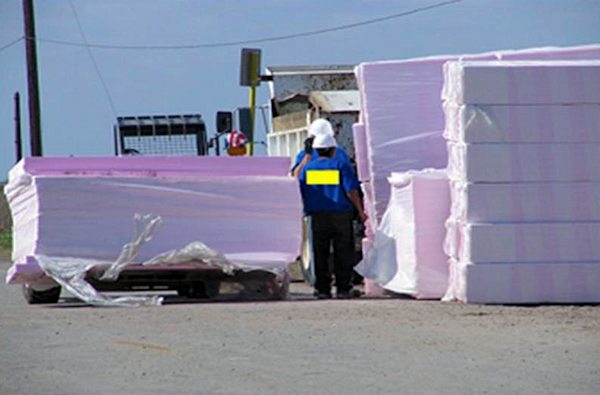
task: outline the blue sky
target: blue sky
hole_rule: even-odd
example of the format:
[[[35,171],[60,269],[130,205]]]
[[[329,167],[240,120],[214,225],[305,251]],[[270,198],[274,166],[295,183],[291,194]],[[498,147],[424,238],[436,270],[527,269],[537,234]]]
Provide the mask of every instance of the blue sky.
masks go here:
[[[94,55],[119,116],[136,115],[201,113],[211,134],[215,128],[215,113],[248,104],[248,89],[239,86],[239,59],[242,46],[262,48],[262,66],[337,64],[356,64],[369,61],[406,59],[434,55],[471,53],[545,46],[566,46],[600,43],[600,0],[465,0],[459,3],[375,24],[309,37],[258,44],[186,50],[129,50],[91,49]],[[224,42],[264,38],[321,29],[363,21],[438,3],[443,0],[258,0],[252,1],[214,0],[71,0],[89,43],[117,45],[164,46]],[[45,155],[113,155],[112,127],[116,119],[86,48],[38,42],[43,147]],[[22,122],[25,153],[29,154],[25,44],[21,41],[0,52],[0,179],[6,179],[8,171],[14,163],[13,93],[21,92]],[[66,0],[37,0],[35,4],[37,38],[78,42],[82,41],[70,3]],[[21,0],[0,0],[0,48],[23,36]],[[258,92],[258,104],[268,102],[268,86],[262,85]],[[262,132],[261,119],[257,117],[258,134]]]

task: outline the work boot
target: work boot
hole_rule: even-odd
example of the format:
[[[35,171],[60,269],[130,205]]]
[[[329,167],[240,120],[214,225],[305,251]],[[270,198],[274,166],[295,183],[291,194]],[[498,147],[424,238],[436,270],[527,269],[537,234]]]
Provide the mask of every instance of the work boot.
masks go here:
[[[353,288],[352,289],[340,291],[339,289],[336,294],[336,298],[339,299],[348,299],[359,298],[362,296],[362,292],[360,290]]]
[[[318,299],[331,299],[332,297],[332,295],[330,291],[329,292],[325,291],[326,292],[321,292],[317,290],[315,290],[313,294]]]

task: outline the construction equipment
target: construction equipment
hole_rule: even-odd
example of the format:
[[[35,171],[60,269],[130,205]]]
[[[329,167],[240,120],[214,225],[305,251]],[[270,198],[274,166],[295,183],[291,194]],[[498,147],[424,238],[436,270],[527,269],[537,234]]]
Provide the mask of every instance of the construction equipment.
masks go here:
[[[208,155],[209,146],[205,124],[202,118],[199,114],[185,115],[147,116],[136,116],[118,117],[114,130],[114,139],[115,155]]]

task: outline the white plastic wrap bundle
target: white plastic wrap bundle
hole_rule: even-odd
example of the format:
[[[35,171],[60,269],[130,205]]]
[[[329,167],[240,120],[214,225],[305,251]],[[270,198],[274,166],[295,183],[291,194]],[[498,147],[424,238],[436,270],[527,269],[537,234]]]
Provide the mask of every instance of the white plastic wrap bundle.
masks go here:
[[[357,267],[357,271],[367,278],[374,280],[386,290],[425,299],[440,299],[446,290],[448,282],[448,258],[442,249],[445,232],[444,224],[449,214],[450,201],[448,180],[445,170],[426,169],[426,170],[392,174],[389,180],[391,190],[389,203],[369,248],[365,250],[365,258]]]
[[[449,151],[448,171],[451,182],[451,216],[447,222],[446,251],[450,257],[450,283],[445,299],[477,303],[544,303],[598,302],[600,298],[600,113],[600,61],[485,62],[477,61],[449,62],[445,64],[444,108],[446,119],[445,135]]]

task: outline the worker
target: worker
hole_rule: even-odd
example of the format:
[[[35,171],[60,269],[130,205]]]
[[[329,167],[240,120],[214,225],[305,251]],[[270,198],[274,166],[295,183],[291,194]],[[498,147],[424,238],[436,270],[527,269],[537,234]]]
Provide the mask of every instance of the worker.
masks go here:
[[[317,119],[311,123],[308,129],[308,136],[304,142],[304,149],[299,152],[294,165],[291,170],[293,175],[298,178],[303,167],[311,160],[316,160],[319,156],[313,152],[312,144],[316,136],[323,135],[330,135],[336,137],[331,123],[325,119]],[[314,263],[313,242],[312,227],[312,220],[311,215],[305,212],[304,225],[307,230],[307,239],[309,255],[308,260],[308,269],[311,274],[306,276],[310,281],[313,286],[315,278]],[[354,165],[345,151],[341,146],[337,146],[335,152],[335,159],[347,163],[354,168]],[[353,283],[358,284],[362,282],[362,276],[353,270]]]
[[[231,148],[240,148],[245,147],[248,141],[244,133],[234,130],[228,134],[227,137],[227,146]]]
[[[319,299],[331,298],[331,276],[329,272],[329,263],[330,243],[333,241],[336,294],[337,298],[352,298],[361,294],[352,288],[352,277],[353,267],[355,263],[352,220],[355,207],[362,222],[367,220],[358,191],[359,183],[351,164],[336,157],[337,143],[332,134],[318,134],[313,140],[312,147],[319,156],[314,160],[304,159],[298,174],[304,205],[305,212],[312,217],[311,226],[313,238],[315,281],[315,293]]]
[[[234,130],[227,135],[226,146],[226,152],[231,156],[236,156],[245,155],[247,151],[246,148],[248,141],[245,135],[241,132]]]

